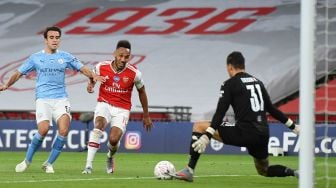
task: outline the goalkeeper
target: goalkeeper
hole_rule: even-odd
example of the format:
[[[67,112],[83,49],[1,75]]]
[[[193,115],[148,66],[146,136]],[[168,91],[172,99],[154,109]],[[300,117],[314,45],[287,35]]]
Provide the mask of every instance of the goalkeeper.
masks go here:
[[[188,165],[173,176],[179,179],[192,182],[194,170],[201,153],[205,151],[210,139],[213,138],[224,143],[224,144],[242,147],[246,147],[249,154],[253,157],[256,169],[259,175],[267,177],[279,177],[294,176],[298,177],[298,172],[283,165],[269,165],[268,154],[269,128],[267,121],[266,111],[268,112],[275,118],[284,124],[295,133],[299,135],[299,125],[295,124],[292,120],[284,115],[281,111],[274,107],[266,90],[262,82],[253,76],[245,72],[245,60],[243,56],[240,52],[233,52],[227,56],[227,70],[230,78],[221,85],[220,96],[215,113],[211,122],[196,122],[193,127],[192,138],[190,146],[190,156]],[[223,119],[230,105],[231,105],[235,114],[236,122],[234,126],[228,126],[228,122],[223,122]]]

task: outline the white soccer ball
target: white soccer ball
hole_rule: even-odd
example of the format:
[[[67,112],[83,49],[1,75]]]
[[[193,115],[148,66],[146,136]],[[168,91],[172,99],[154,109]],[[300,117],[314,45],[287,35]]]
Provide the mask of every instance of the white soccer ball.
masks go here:
[[[176,172],[175,166],[170,162],[168,161],[161,161],[157,163],[154,168],[154,174],[157,179],[164,180],[169,180],[173,178],[169,175],[167,174],[175,174]]]

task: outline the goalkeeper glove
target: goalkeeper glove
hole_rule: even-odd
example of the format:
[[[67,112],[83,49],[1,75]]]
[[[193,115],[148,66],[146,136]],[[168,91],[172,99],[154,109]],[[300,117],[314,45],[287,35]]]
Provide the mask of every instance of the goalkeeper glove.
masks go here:
[[[206,134],[204,134],[192,144],[192,148],[194,148],[194,151],[200,153],[204,153],[206,148],[209,143],[212,136],[215,132],[215,131],[212,127],[208,127],[206,131]]]
[[[301,125],[295,124],[295,128],[291,130],[296,134],[299,135],[300,131],[300,126]]]
[[[204,152],[206,148],[209,143],[209,139],[207,135],[205,134],[203,134],[199,139],[192,144],[192,148],[193,147],[195,152],[202,153]]]
[[[299,125],[294,123],[289,117],[287,121],[285,124],[288,128],[292,130],[295,134],[299,135],[300,131],[300,126]]]

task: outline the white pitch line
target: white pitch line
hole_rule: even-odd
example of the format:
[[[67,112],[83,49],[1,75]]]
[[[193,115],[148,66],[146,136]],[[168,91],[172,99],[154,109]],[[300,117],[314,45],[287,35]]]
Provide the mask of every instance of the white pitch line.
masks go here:
[[[56,179],[38,180],[31,180],[13,181],[2,181],[1,183],[7,184],[16,183],[31,183],[48,182],[67,182],[86,181],[105,180],[126,180],[145,179],[156,179],[156,177],[119,177],[121,178],[114,177],[110,177],[108,178],[91,178],[67,179]],[[240,175],[236,174],[234,175],[207,175],[193,176],[196,178],[200,178],[217,177],[242,177],[255,176],[259,176],[257,175]]]

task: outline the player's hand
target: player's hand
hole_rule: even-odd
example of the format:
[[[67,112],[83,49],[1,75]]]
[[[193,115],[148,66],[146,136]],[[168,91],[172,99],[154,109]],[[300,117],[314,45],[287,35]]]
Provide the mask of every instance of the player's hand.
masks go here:
[[[151,131],[151,130],[153,126],[152,120],[151,120],[149,116],[148,117],[144,117],[143,120],[143,125],[147,132]]]
[[[195,152],[202,153],[204,153],[206,148],[210,141],[207,135],[205,134],[203,134],[199,139],[192,144],[192,148],[193,147]]]
[[[292,130],[295,134],[299,135],[300,131],[300,126],[292,121],[289,117],[287,121],[285,124],[288,128]]]
[[[108,78],[108,76],[102,76],[94,74],[92,79],[93,79],[94,82],[100,81],[98,82],[104,83]]]
[[[94,93],[94,84],[90,83],[88,83],[87,88],[87,92],[90,93]]]
[[[8,87],[5,83],[5,85],[1,85],[0,87],[0,91],[3,91],[8,89]]]

